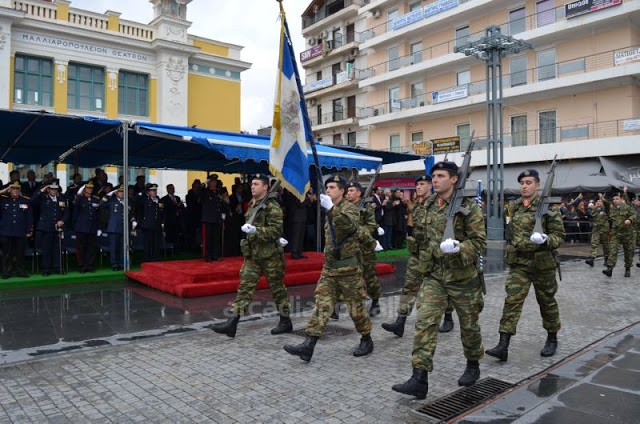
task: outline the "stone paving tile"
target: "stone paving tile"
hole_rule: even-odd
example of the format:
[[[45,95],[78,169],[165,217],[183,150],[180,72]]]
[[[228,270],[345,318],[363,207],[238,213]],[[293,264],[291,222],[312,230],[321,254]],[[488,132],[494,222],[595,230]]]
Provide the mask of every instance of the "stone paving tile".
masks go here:
[[[382,315],[374,319],[373,337],[376,348],[370,357],[356,358],[351,355],[359,339],[347,314],[330,324],[351,330],[344,336],[332,335],[318,341],[315,354],[309,365],[282,351],[282,344],[300,342],[303,338],[293,335],[269,335],[275,318],[241,323],[236,339],[230,339],[207,330],[52,357],[0,367],[0,423],[47,422],[154,422],[415,422],[409,411],[423,404],[391,391],[391,385],[405,381],[411,374],[410,356],[415,313],[409,318],[405,337],[398,338],[383,331],[379,324],[394,319],[398,296],[382,299]],[[601,275],[598,267],[593,269],[577,262],[563,264],[563,278],[558,295],[563,327],[559,334],[559,353],[553,358],[541,358],[538,353],[546,338],[533,293],[527,299],[517,335],[513,337],[508,363],[501,363],[487,357],[481,361],[482,377],[489,376],[515,383],[539,372],[610,333],[639,320],[638,271],[629,279],[616,272],[611,280]],[[454,331],[440,336],[427,400],[432,400],[457,389],[457,380],[464,367],[458,322]],[[498,340],[498,325],[504,297],[504,274],[487,278],[488,293],[481,319],[485,348],[493,347]],[[304,328],[308,315],[294,317],[295,328]]]

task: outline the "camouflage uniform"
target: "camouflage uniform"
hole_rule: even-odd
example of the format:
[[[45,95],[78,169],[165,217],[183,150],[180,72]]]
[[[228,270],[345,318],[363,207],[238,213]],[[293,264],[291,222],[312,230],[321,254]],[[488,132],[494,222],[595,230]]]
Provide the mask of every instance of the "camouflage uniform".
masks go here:
[[[472,201],[466,201],[464,205],[470,212],[465,216],[458,214],[454,222],[454,232],[456,240],[460,241],[460,252],[446,255],[439,248],[446,225],[446,211],[450,201],[433,194],[423,202],[425,227],[423,247],[420,251],[420,262],[425,276],[421,290],[421,303],[419,308],[412,357],[413,368],[429,372],[433,370],[432,360],[437,344],[438,327],[449,298],[455,309],[460,321],[461,337],[465,357],[470,361],[477,361],[483,357],[483,351],[479,320],[479,315],[484,305],[477,269],[477,262],[485,247],[486,241],[486,232],[482,213],[478,205]]]
[[[612,222],[611,237],[611,241],[608,264],[611,268],[615,267],[618,257],[619,245],[622,245],[624,252],[624,264],[625,268],[629,268],[633,265],[634,243],[634,235],[633,226],[636,219],[636,214],[632,207],[628,204],[620,204],[611,206],[610,217]],[[624,220],[630,220],[632,225],[625,225]]]
[[[377,231],[378,227],[375,218],[375,211],[367,205],[360,212],[360,225],[358,229],[358,237],[361,253],[361,264],[363,272],[363,276],[366,286],[367,295],[374,301],[379,300],[381,293],[380,285],[378,281],[375,267],[377,259],[375,252]]]
[[[325,225],[325,263],[315,291],[315,306],[310,320],[307,325],[306,334],[311,337],[320,337],[337,301],[342,300],[348,305],[350,314],[357,330],[362,336],[368,336],[371,332],[371,322],[365,308],[366,295],[359,256],[360,254],[358,234],[358,227],[360,221],[358,207],[343,199],[327,211],[327,221]],[[333,221],[333,229],[338,250],[334,252],[334,248],[329,221]]]
[[[414,204],[412,213],[413,221],[413,236],[406,237],[407,243],[407,247],[410,254],[407,264],[405,279],[397,311],[399,316],[406,316],[410,315],[417,298],[420,287],[424,277],[424,269],[425,263],[421,263],[419,255],[420,251],[423,247],[426,240],[426,227],[424,203],[424,199],[420,199]]]
[[[541,198],[536,195],[528,206],[525,206],[522,197],[513,203],[512,236],[511,244],[506,247],[505,253],[506,257],[505,262],[511,267],[505,283],[506,295],[502,316],[500,323],[500,332],[515,335],[522,308],[532,283],[542,316],[543,326],[549,333],[557,333],[561,327],[558,305],[554,297],[558,287],[556,279],[556,264],[553,254],[555,249],[562,245],[565,234],[561,214],[555,210],[544,216],[542,222],[543,231],[548,237],[547,242],[541,245],[533,243],[530,239],[535,223],[535,215]]]
[[[290,312],[290,303],[286,287],[283,282],[284,274],[284,259],[283,248],[279,245],[283,224],[283,213],[277,201],[272,198],[267,201],[266,208],[259,211],[253,223],[257,230],[241,241],[241,250],[245,259],[240,271],[240,277],[241,283],[238,289],[236,297],[232,305],[233,312],[237,315],[245,314],[254,294],[259,281],[260,275],[264,274],[269,285],[275,303],[281,315],[288,316]],[[247,219],[252,215],[257,203],[254,198],[245,216]]]
[[[610,235],[609,216],[610,204],[606,202],[604,208],[598,207],[593,209],[592,215],[593,219],[593,224],[591,240],[591,245],[590,258],[597,258],[598,249],[598,245],[602,243],[603,250],[603,254],[606,266],[608,262],[609,252],[609,239]]]

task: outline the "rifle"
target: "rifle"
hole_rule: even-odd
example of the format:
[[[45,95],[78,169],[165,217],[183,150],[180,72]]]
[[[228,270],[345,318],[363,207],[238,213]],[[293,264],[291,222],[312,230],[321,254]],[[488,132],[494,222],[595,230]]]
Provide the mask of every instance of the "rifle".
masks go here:
[[[459,176],[450,203],[446,212],[446,226],[443,234],[442,241],[446,241],[448,239],[455,239],[454,230],[454,220],[456,215],[460,213],[466,216],[469,212],[469,210],[462,207],[462,203],[466,194],[464,190],[469,173],[471,154],[474,145],[473,136],[474,131],[472,134],[471,139],[464,156],[462,165],[459,169]]]
[[[366,190],[361,199],[360,203],[358,207],[360,211],[364,210],[366,202],[368,201],[374,186],[374,183],[378,176],[381,170],[381,165],[379,165],[373,177],[370,181],[369,185]]]
[[[557,155],[555,155],[549,170],[547,173],[547,179],[541,195],[535,217],[535,222],[533,232],[543,233],[542,219],[546,215],[552,215],[553,213],[549,212],[550,197],[555,175],[555,169],[557,165]],[[562,275],[559,258],[557,252],[552,252],[557,269],[558,270],[559,280],[562,281]]]
[[[483,294],[486,295],[486,286],[484,276],[484,259],[483,255],[480,255],[478,265],[478,275],[480,282]],[[482,201],[482,181],[478,179],[478,186],[476,200],[476,204],[480,205]]]
[[[267,195],[262,199],[258,205],[254,208],[252,216],[248,219],[246,223],[252,225],[259,211],[266,208],[267,202],[270,198],[275,198],[275,195],[280,185],[280,180],[276,179],[272,184]]]

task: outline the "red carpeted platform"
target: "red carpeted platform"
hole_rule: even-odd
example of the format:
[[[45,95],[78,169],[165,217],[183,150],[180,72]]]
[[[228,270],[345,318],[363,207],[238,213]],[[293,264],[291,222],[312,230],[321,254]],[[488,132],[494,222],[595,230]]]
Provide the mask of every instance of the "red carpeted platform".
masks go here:
[[[126,276],[153,288],[184,298],[207,296],[236,292],[240,283],[239,272],[243,261],[243,257],[231,257],[219,262],[206,262],[202,259],[196,260],[170,261],[161,262],[143,263],[140,271],[127,272]],[[315,252],[304,252],[308,259],[291,260],[289,254],[285,254],[285,275],[284,282],[286,286],[293,286],[309,284],[315,284],[320,276],[324,261],[324,254]],[[375,266],[378,275],[392,273],[395,268],[392,264],[380,263]],[[257,290],[269,288],[265,278],[261,277]]]

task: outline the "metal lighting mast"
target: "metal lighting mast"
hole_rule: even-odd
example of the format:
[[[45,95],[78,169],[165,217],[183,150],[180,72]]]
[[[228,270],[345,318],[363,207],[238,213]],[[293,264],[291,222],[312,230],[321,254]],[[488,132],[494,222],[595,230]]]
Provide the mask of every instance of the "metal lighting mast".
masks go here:
[[[486,101],[487,135],[487,203],[486,211],[487,217],[487,239],[492,240],[504,240],[504,222],[503,218],[504,204],[504,169],[503,146],[503,83],[502,58],[509,54],[516,54],[526,49],[533,48],[532,44],[501,33],[500,26],[490,26],[485,31],[485,36],[480,39],[455,47],[455,53],[463,53],[467,56],[473,56],[486,62]]]

